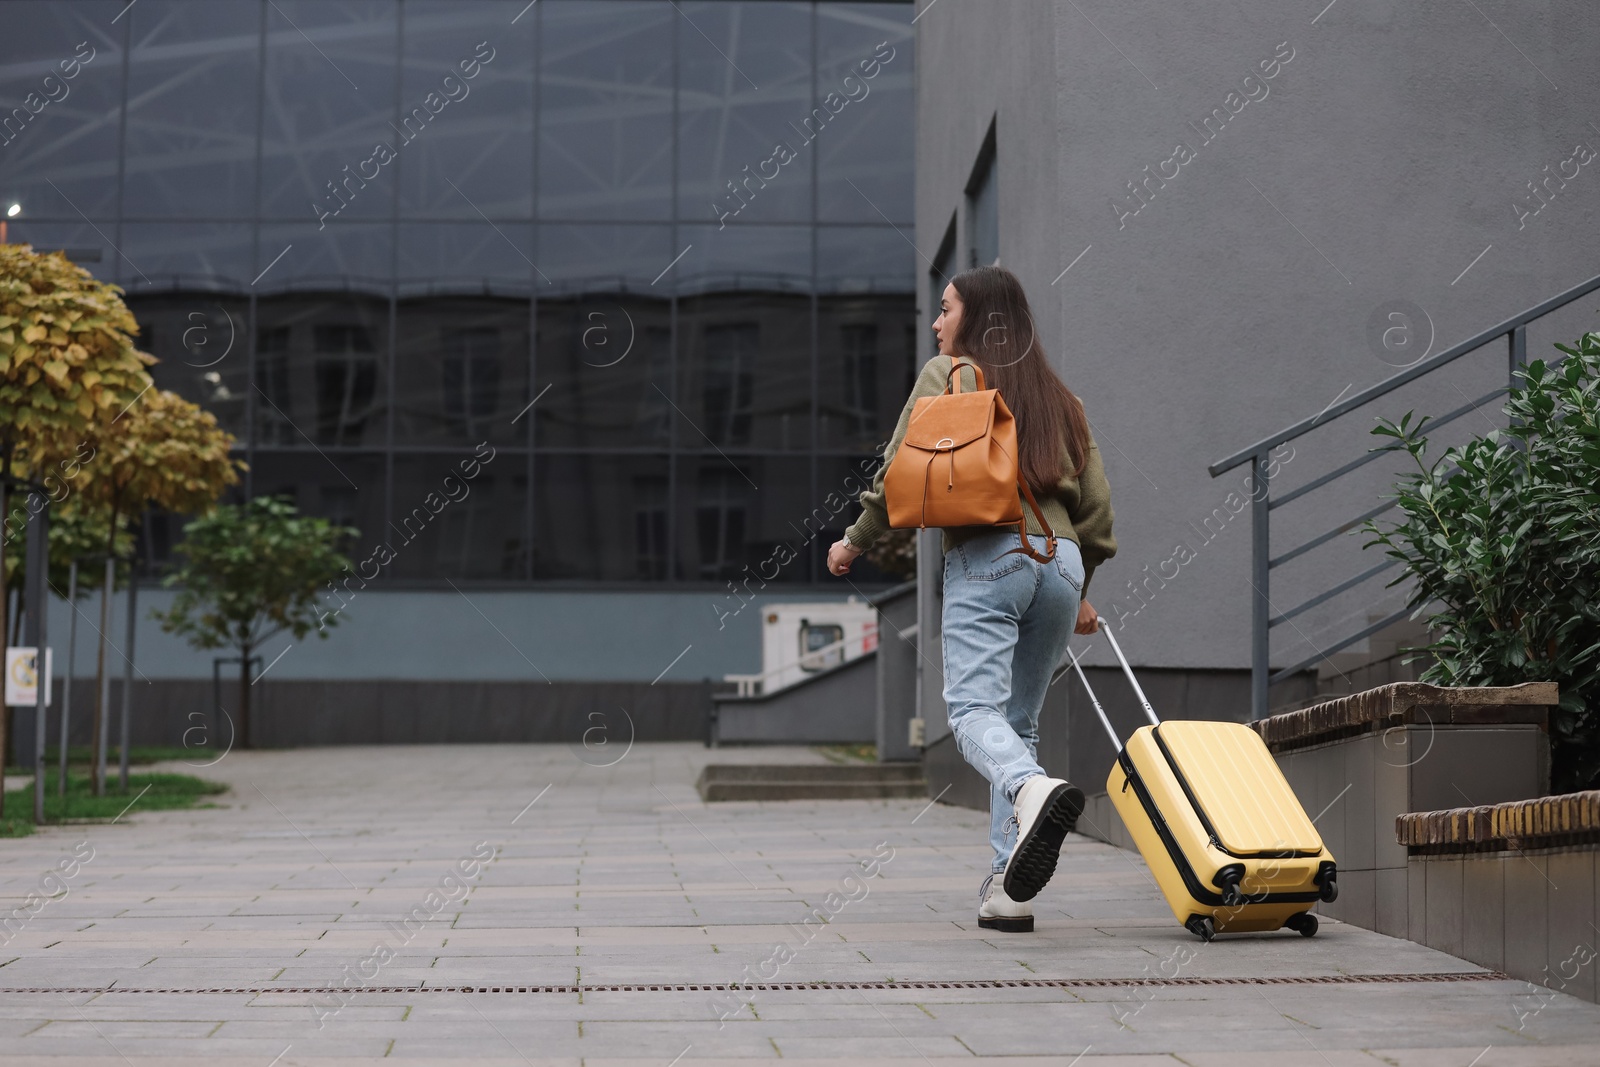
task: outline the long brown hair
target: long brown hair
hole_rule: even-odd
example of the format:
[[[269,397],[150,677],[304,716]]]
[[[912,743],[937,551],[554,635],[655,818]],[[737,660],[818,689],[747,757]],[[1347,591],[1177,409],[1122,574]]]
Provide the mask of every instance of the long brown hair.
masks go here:
[[[1063,444],[1072,464],[1071,476],[1080,475],[1086,462],[1091,438],[1081,400],[1058,378],[1038,340],[1034,317],[1020,281],[1010,271],[998,266],[981,266],[961,272],[950,280],[963,304],[953,348],[956,354],[975,361],[983,370],[988,388],[997,388],[1016,419],[1019,441],[1019,469],[1030,488],[1039,493],[1054,492],[1068,472],[1063,466]]]

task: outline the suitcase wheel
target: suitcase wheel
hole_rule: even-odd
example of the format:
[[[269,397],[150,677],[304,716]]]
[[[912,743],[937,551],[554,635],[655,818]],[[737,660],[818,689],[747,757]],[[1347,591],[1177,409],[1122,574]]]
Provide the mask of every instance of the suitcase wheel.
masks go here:
[[[1209,916],[1202,916],[1196,915],[1190,917],[1185,924],[1186,928],[1204,941],[1209,942],[1213,940],[1216,934],[1214,920]]]
[[[1310,913],[1298,913],[1288,918],[1283,925],[1287,928],[1296,931],[1304,937],[1314,937],[1318,930],[1318,919]]]

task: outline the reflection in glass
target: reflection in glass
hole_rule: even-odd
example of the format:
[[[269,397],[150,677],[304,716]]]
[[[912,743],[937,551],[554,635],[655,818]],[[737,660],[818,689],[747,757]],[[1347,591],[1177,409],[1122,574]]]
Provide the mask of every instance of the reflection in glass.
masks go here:
[[[399,303],[396,363],[396,436],[402,444],[461,442],[524,443],[527,425],[511,422],[527,404],[528,330],[528,305],[520,300],[453,297],[404,300]]]
[[[362,527],[367,541],[412,530],[391,572],[409,580],[710,583],[821,582],[821,540],[850,520],[827,504],[832,466],[881,446],[908,390],[918,330],[911,293],[926,266],[888,219],[909,233],[912,164],[911,3],[660,0],[489,0],[78,0],[72,3],[6,2],[0,98],[22,102],[46,69],[89,42],[66,97],[25,116],[0,111],[0,192],[23,205],[8,237],[67,253],[97,276],[125,286],[158,382],[210,409],[252,455],[254,492],[288,492],[304,510]],[[466,497],[432,514],[426,499],[458,450],[500,449]],[[468,90],[435,111],[425,101],[449,75]],[[178,518],[152,517],[146,541],[165,546]],[[459,62],[494,50],[468,79]]]
[[[818,218],[823,221],[880,223],[887,219],[907,229],[913,220],[912,185],[914,119],[912,5],[873,3],[825,3],[817,5],[818,93],[824,96],[832,91],[850,102],[814,144],[818,155]]]
[[[261,142],[261,213],[270,216],[339,222],[389,217],[396,199],[393,157],[403,150],[405,136],[395,128],[398,5],[380,0],[348,0],[335,4],[305,0],[275,0],[267,5],[265,93]]]
[[[441,108],[420,135],[400,146],[400,217],[467,218],[524,219],[532,217],[532,190],[535,15],[531,12],[512,25],[516,10],[497,0],[406,0],[403,10],[404,58],[400,108],[405,114],[434,95],[434,106]]]
[[[524,526],[527,497],[527,467],[525,455],[485,446],[446,453],[397,456],[395,462],[394,514],[390,517],[388,542],[396,555],[389,572],[397,578],[522,579],[528,570]]]
[[[276,298],[259,302],[256,342],[257,431],[259,444],[302,447],[309,441],[320,446],[382,445],[386,437],[383,355],[387,350],[387,302],[356,297],[322,298],[307,296]]]
[[[173,391],[213,413],[221,427],[243,439],[246,432],[245,413],[248,400],[248,302],[235,298],[216,298],[199,292],[132,297],[127,301],[141,327],[137,345],[160,360],[150,371],[157,387]]]
[[[385,537],[384,501],[385,463],[382,453],[343,453],[327,456],[308,449],[299,452],[257,451],[250,474],[252,494],[281,496],[290,500],[301,512],[326,518],[335,524],[354,527],[359,533],[342,548],[357,559],[369,553],[372,545]]]
[[[535,535],[532,572],[535,580],[578,581],[655,581],[667,576],[667,535],[669,524],[668,462],[656,456],[581,454],[540,456],[535,459]]]
[[[678,15],[668,3],[652,0],[642,3],[627,2],[546,4],[541,10],[539,212],[545,218],[602,219],[670,219],[672,178],[673,50],[662,45],[671,38]]]
[[[783,451],[805,449],[811,444],[811,359],[809,298],[778,293],[727,292],[679,300],[679,388],[675,401],[686,424],[677,433],[681,448],[728,447]]]
[[[530,415],[535,421],[537,444],[569,447],[667,446],[671,429],[671,308],[669,300],[622,293],[593,292],[579,296],[540,299],[539,307],[538,371],[540,403]]]
[[[829,135],[827,125],[837,117],[812,98],[811,4],[778,2],[690,2],[677,5],[694,28],[679,32],[679,214],[683,219],[716,222],[729,215],[740,221],[780,222],[809,220],[811,214],[810,141]]]
[[[124,17],[131,20],[127,94],[126,149],[123,211],[129,216],[246,216],[254,208],[261,6],[251,3],[194,3],[181,0],[143,0]]]
[[[207,223],[167,223],[125,222],[120,243],[122,255],[108,248],[111,264],[120,271],[119,283],[132,295],[144,292],[209,291],[244,293],[256,271],[252,269],[253,228],[248,221]]]
[[[713,453],[681,457],[678,464],[678,494],[683,503],[677,518],[678,577],[692,581],[750,584],[743,596],[760,589],[764,583],[808,582],[813,543],[825,536],[835,519],[824,507],[811,501],[809,459],[754,455],[727,456]]]
[[[402,223],[399,228],[398,292],[401,298],[452,293],[528,297],[539,280],[534,264],[533,229],[529,224],[476,221],[451,223]]]
[[[103,0],[92,3],[7,3],[0,11],[0,103],[0,187],[8,201],[21,202],[29,216],[79,221],[83,216],[102,221],[115,214],[118,191],[118,151],[122,96],[122,34],[105,30],[124,5]]]
[[[823,297],[819,309],[819,447],[828,450],[874,451],[880,449],[892,432],[911,387],[915,372],[914,300],[908,295],[893,297],[879,295]]]

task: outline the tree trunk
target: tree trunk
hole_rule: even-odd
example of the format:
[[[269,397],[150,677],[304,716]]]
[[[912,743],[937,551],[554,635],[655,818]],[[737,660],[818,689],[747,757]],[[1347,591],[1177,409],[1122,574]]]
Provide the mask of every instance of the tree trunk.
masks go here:
[[[127,607],[124,680],[120,706],[119,780],[121,793],[126,794],[129,788],[131,695],[133,691],[137,600],[134,560],[130,557],[130,571]]]
[[[8,496],[6,490],[6,479],[9,469],[9,449],[0,460],[0,656],[9,645],[9,601],[5,580],[5,544],[9,531]],[[0,696],[0,816],[4,816],[5,780],[5,768],[10,732],[10,708],[4,705],[3,696]]]
[[[70,620],[61,717],[59,763],[58,796],[66,797],[69,766],[69,749],[72,685],[75,668],[75,654],[78,611],[76,607],[78,564],[75,559],[70,563],[69,572],[68,606]]]
[[[115,563],[115,537],[119,508],[113,503],[109,517],[104,584],[101,611],[101,624],[97,652],[97,690],[91,758],[91,778],[94,796],[104,796],[107,740],[110,695],[110,678],[106,668],[106,652],[111,624],[111,602],[114,591]]]
[[[241,646],[239,714],[239,741],[241,748],[252,748],[250,693],[250,662],[252,650],[250,646]]]
[[[109,701],[109,675],[106,669],[106,648],[111,622],[111,602],[114,590],[115,559],[108,555],[105,566],[99,637],[97,644],[97,687],[91,751],[91,782],[93,795],[104,796],[104,781],[106,762],[106,723]]]

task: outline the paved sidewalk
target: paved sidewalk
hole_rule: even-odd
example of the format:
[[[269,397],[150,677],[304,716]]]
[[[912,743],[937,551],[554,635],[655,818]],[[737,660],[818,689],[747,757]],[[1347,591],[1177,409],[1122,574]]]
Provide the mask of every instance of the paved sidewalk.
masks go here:
[[[1038,907],[1035,935],[998,935],[976,928],[976,889],[987,867],[985,815],[906,800],[700,804],[692,782],[707,759],[816,760],[807,750],[715,751],[688,744],[639,744],[609,768],[590,751],[557,745],[351,748],[232,754],[204,773],[232,784],[219,809],[126,815],[118,824],[54,829],[0,846],[0,918],[56,870],[66,890],[10,935],[0,929],[0,1064],[366,1064],[393,1057],[434,1064],[726,1064],[741,1060],[896,1061],[908,1067],[1025,1056],[1063,1067],[1282,1067],[1521,1067],[1600,1064],[1600,1007],[1505,980],[1475,980],[1482,969],[1430,949],[1328,921],[1311,941],[1289,933],[1198,941],[1175,926],[1137,856],[1075,836]],[[742,982],[830,984],[742,993],[644,988]],[[1148,989],[1125,981],[1174,975],[1188,983]],[[1424,981],[1357,981],[1362,976],[1433,975]]]

